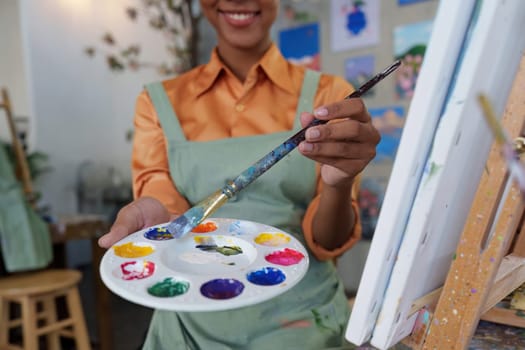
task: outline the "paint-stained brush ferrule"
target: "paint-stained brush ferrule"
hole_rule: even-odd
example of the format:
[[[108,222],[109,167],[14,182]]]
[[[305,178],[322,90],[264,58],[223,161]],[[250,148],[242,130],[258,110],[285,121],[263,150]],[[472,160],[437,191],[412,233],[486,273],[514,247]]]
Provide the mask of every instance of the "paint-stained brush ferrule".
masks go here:
[[[233,181],[229,181],[225,187],[221,190],[223,194],[227,196],[227,198],[231,198],[237,193],[238,189],[236,185]]]
[[[222,190],[220,190],[211,195],[201,202],[203,207],[204,207],[204,213],[202,219],[206,218],[214,212],[226,202],[227,202],[230,197]]]

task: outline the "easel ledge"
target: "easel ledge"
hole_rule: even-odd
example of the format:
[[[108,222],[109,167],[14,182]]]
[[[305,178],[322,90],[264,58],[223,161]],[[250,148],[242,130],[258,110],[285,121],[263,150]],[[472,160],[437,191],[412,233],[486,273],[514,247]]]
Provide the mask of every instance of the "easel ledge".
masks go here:
[[[411,335],[402,342],[414,349],[466,349],[476,329],[480,319],[525,328],[525,318],[516,316],[516,311],[495,307],[500,301],[525,282],[525,233],[524,216],[525,204],[521,199],[518,188],[513,183],[507,191],[508,174],[505,161],[501,156],[500,145],[493,143],[486,164],[486,170],[483,174],[458,245],[455,258],[449,270],[444,286],[416,300],[412,305],[411,314],[418,312],[425,315],[424,322],[417,322]],[[525,129],[525,57],[523,55],[502,119],[502,123],[512,139],[518,138]]]

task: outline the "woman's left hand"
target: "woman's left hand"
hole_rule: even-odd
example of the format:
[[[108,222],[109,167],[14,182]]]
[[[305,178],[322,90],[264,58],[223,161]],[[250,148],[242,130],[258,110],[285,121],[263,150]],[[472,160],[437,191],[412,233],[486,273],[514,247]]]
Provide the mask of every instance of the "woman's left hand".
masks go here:
[[[332,121],[323,125],[313,126],[306,131],[305,140],[299,144],[298,149],[304,155],[322,164],[321,169],[321,175],[325,184],[336,187],[340,185],[351,184],[356,175],[361,172],[376,155],[376,147],[380,140],[380,134],[372,124],[370,116],[361,98],[352,98],[317,108],[313,114],[305,112],[300,116],[303,127],[309,124],[314,118]]]

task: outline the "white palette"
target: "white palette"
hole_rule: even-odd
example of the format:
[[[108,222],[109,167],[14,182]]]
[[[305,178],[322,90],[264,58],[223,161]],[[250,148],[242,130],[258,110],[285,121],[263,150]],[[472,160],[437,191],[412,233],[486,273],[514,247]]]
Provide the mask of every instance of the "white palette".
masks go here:
[[[298,283],[306,273],[309,263],[308,253],[302,244],[291,235],[268,225],[231,219],[214,218],[205,221],[202,226],[212,224],[216,229],[198,233],[192,232],[181,239],[174,239],[167,233],[158,232],[163,230],[167,223],[142,230],[132,234],[120,241],[105,253],[101,261],[100,272],[104,284],[116,294],[132,302],[151,308],[178,311],[212,311],[236,308],[261,302],[282,294]]]

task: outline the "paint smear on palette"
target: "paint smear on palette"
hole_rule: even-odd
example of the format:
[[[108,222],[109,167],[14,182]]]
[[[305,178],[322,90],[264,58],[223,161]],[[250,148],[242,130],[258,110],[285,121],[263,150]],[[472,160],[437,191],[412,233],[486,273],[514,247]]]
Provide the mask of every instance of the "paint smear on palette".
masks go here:
[[[208,298],[220,300],[233,298],[241,294],[244,289],[244,284],[236,279],[213,279],[203,284],[200,289],[202,295]]]
[[[285,250],[276,251],[272,253],[265,256],[265,260],[271,263],[284,266],[288,266],[292,265],[297,264],[304,258],[304,255],[300,252],[296,250],[288,248],[283,249]]]
[[[290,237],[282,233],[261,233],[254,239],[257,244],[268,246],[279,246],[285,244],[286,244],[290,241]]]
[[[240,235],[243,234],[243,231],[241,227],[241,222],[239,221],[235,221],[231,223],[228,229],[228,232],[234,234]]]
[[[167,228],[163,227],[155,227],[148,230],[144,233],[144,237],[151,240],[169,240],[174,238],[172,234],[168,232]]]
[[[216,245],[215,239],[213,237],[209,236],[197,236],[193,238],[195,243],[198,245]]]
[[[192,231],[194,233],[207,233],[215,231],[218,227],[216,223],[210,221],[210,222],[203,223],[196,226]]]
[[[121,245],[113,246],[114,252],[117,256],[128,258],[134,258],[143,257],[151,254],[154,250],[153,246],[143,243],[137,243],[129,242]]]
[[[279,284],[283,282],[286,278],[285,274],[279,269],[272,267],[265,267],[251,272],[247,274],[248,281],[257,285],[270,286]]]
[[[241,247],[233,245],[231,246],[218,246],[215,241],[213,237],[206,236],[194,237],[194,241],[197,243],[196,248],[206,252],[216,252],[221,254],[227,256],[242,254],[243,252]]]
[[[147,278],[153,274],[155,270],[155,264],[150,261],[143,260],[139,261],[134,261],[126,262],[121,265],[122,278],[125,280],[130,280]]]
[[[209,254],[204,252],[196,251],[198,252],[185,252],[179,255],[179,259],[192,264],[200,264],[219,263],[220,261],[220,257],[216,255]]]
[[[177,281],[171,277],[167,277],[162,281],[156,283],[147,289],[148,293],[154,296],[159,297],[173,297],[184,294],[188,291],[189,287],[189,283],[185,281]]]

